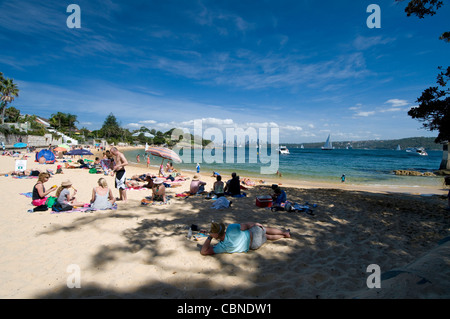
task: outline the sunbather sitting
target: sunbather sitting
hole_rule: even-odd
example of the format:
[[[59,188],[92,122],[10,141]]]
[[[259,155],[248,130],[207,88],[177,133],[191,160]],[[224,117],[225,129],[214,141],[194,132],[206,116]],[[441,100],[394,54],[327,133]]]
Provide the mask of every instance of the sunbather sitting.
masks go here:
[[[161,201],[166,202],[166,200],[165,187],[163,183],[163,179],[159,178],[157,178],[153,181],[152,194],[153,192],[152,199],[154,201]]]

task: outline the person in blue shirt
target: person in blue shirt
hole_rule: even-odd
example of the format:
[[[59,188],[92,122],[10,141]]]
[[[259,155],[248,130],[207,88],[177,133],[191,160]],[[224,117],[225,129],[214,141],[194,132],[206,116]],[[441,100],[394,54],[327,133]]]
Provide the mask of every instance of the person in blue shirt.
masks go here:
[[[280,229],[265,227],[258,223],[253,222],[238,224],[231,224],[227,227],[222,223],[217,223],[213,222],[211,225],[210,235],[205,241],[200,252],[203,255],[211,255],[223,253],[238,253],[247,252],[250,250],[255,250],[262,246],[267,240],[274,240],[291,237],[290,230],[285,231]],[[215,245],[211,245],[212,238],[219,240],[219,243]]]
[[[273,201],[273,205],[276,206],[281,206],[281,204],[286,202],[287,198],[287,196],[284,190],[283,190],[277,185],[273,186],[272,185],[272,189],[274,190],[274,195],[272,195]]]

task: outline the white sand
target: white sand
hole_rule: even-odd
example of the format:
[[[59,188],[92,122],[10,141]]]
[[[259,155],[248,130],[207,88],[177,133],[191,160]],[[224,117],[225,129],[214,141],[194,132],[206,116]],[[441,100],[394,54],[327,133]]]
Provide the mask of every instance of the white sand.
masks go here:
[[[284,183],[289,199],[299,203],[310,202],[318,205],[313,216],[302,213],[273,212],[255,205],[256,195],[271,194],[269,186],[250,187],[245,198],[233,198],[232,209],[211,210],[212,201],[200,196],[185,198],[172,198],[169,205],[141,206],[141,199],[151,194],[149,190],[128,191],[129,203],[118,202],[118,210],[53,214],[49,211],[29,213],[31,199],[19,194],[31,191],[37,179],[15,179],[10,176],[1,176],[2,222],[0,228],[0,298],[86,298],[91,297],[154,298],[341,298],[366,297],[367,265],[378,264],[383,272],[406,266],[433,249],[442,238],[450,235],[450,214],[442,209],[446,206],[445,189],[410,190],[394,188],[384,189],[346,185],[339,185],[342,189],[331,189],[329,185]],[[199,246],[203,241],[187,241],[185,226],[194,224],[207,229],[211,220],[233,223],[256,221],[268,226],[290,229],[294,237],[267,243],[258,250],[243,254],[201,256]],[[69,178],[78,191],[77,198],[88,203],[93,188],[101,174],[90,174],[84,169],[64,169],[63,174],[54,175],[46,185],[59,184]],[[389,299],[410,296],[421,298],[450,298],[448,278],[423,291],[416,284],[417,294],[407,295],[411,286],[389,285],[381,289]],[[67,283],[71,264],[80,268],[81,288],[68,288]],[[14,158],[0,156],[1,172],[14,170]],[[56,164],[40,165],[30,158],[26,168],[52,169],[56,171]],[[149,171],[145,168],[127,166],[127,177]],[[170,196],[189,189],[189,180],[180,187],[166,189]],[[208,176],[203,176],[209,191],[214,179]],[[106,176],[109,186],[114,188],[114,177]],[[441,263],[449,264],[449,256],[441,256]]]

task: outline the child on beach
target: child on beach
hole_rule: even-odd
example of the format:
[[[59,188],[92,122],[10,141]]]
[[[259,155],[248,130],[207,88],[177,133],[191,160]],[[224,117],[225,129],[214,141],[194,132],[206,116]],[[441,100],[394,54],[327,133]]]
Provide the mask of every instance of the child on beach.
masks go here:
[[[75,206],[83,207],[86,204],[79,202],[77,202],[75,196],[78,190],[74,189],[73,197],[70,193],[70,188],[74,188],[72,186],[72,181],[68,180],[62,182],[56,193],[57,201],[61,206],[63,211],[64,210],[70,210]]]

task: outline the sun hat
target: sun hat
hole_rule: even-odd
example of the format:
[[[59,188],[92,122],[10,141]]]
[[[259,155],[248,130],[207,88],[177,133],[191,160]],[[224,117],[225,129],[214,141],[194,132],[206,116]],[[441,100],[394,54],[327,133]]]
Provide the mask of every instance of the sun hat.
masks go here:
[[[62,182],[61,185],[61,186],[65,187],[73,185],[71,184],[73,183],[69,180],[66,180]]]
[[[193,180],[199,180],[199,179],[198,175],[194,175]]]
[[[159,178],[157,178],[153,180],[153,183],[156,184],[162,184],[163,183],[163,179]]]

